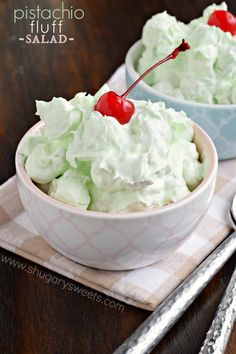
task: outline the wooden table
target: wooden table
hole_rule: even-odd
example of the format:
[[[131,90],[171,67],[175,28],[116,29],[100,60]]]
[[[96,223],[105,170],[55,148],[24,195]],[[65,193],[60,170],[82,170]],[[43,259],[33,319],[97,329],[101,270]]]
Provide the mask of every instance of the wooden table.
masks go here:
[[[125,55],[130,45],[140,37],[143,24],[153,14],[165,10],[184,21],[188,21],[201,14],[202,9],[214,1],[204,1],[172,0],[168,1],[146,0],[91,0],[69,1],[65,3],[83,9],[86,15],[82,21],[65,21],[64,30],[76,39],[63,45],[28,45],[17,39],[27,33],[30,21],[23,20],[13,24],[13,9],[28,7],[36,7],[37,3],[44,7],[55,8],[61,3],[57,0],[29,1],[6,0],[0,2],[0,179],[1,184],[15,173],[14,164],[14,155],[17,144],[24,133],[36,122],[35,111],[35,99],[49,100],[54,96],[72,97],[76,92],[83,91],[94,93],[124,60]],[[148,316],[149,312],[124,304],[123,311],[115,310],[81,295],[67,291],[56,285],[48,284],[36,275],[29,274],[11,265],[1,263],[0,274],[1,287],[0,292],[0,353],[48,354],[53,353],[106,354],[111,353]],[[197,354],[234,267],[236,258],[234,257],[224,267],[190,308],[153,352],[160,354]],[[231,337],[226,354],[236,354],[236,332]],[[6,255],[27,265],[33,264],[2,249],[1,255]],[[228,0],[228,4],[232,12],[236,13],[236,4],[234,0]],[[48,270],[38,266],[39,270],[53,274]]]

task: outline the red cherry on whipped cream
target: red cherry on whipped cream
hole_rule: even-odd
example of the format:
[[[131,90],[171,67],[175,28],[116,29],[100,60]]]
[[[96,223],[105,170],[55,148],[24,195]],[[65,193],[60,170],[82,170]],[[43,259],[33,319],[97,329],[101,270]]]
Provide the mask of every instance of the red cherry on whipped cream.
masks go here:
[[[218,27],[225,32],[229,32],[233,35],[236,35],[236,18],[233,14],[228,11],[222,10],[215,10],[211,15],[208,21],[208,25]]]
[[[169,55],[160,61],[155,64],[151,67],[144,73],[129,87],[125,93],[120,96],[116,93],[114,91],[110,91],[102,95],[95,106],[95,110],[101,113],[102,115],[111,116],[117,119],[120,124],[125,124],[129,122],[131,118],[135,111],[135,107],[132,101],[131,101],[126,98],[129,94],[140,81],[153,70],[160,65],[167,61],[171,59],[175,59],[179,53],[190,49],[190,45],[183,39],[181,44]]]

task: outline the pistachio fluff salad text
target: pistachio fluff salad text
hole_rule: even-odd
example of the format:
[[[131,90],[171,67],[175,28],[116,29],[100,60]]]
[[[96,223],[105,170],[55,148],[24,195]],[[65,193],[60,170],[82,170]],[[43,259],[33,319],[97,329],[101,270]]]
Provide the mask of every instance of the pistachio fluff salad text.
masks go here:
[[[166,109],[164,103],[153,103],[145,101],[132,101],[135,107],[135,111],[128,124],[122,125],[113,116],[105,116],[93,109],[97,102],[104,93],[109,91],[109,87],[105,84],[95,96],[78,93],[72,100],[68,101],[63,98],[53,98],[51,102],[37,101],[37,114],[45,124],[41,132],[29,134],[21,143],[20,152],[24,159],[26,172],[35,183],[52,197],[67,204],[83,209],[106,212],[136,211],[165,205],[183,198],[196,188],[203,179],[205,172],[204,163],[199,161],[199,154],[193,141],[193,131],[192,122],[183,111],[177,112],[172,109]]]
[[[137,71],[141,74],[159,58],[166,55],[171,47],[175,47],[178,42],[184,37],[191,46],[191,50],[187,52],[184,57],[181,56],[174,61],[167,63],[147,76],[145,80],[148,84],[158,91],[178,98],[208,104],[236,104],[236,18],[230,13],[226,13],[227,7],[226,2],[219,5],[211,5],[204,10],[202,17],[192,21],[187,25],[179,21],[174,17],[164,12],[153,16],[145,25],[143,29],[142,42],[144,49],[141,57],[138,62]],[[224,13],[228,16],[232,16],[232,23],[229,24],[227,29],[227,18],[223,19]],[[223,30],[216,26],[222,26]]]

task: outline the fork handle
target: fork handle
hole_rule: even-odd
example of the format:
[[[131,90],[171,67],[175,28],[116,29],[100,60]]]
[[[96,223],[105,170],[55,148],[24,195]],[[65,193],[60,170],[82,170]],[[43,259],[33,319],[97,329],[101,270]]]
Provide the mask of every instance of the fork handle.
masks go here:
[[[224,353],[231,333],[236,319],[236,268],[235,268],[229,284],[218,308],[215,316],[211,326],[207,333],[204,343],[199,354],[207,354],[209,353],[220,354]]]

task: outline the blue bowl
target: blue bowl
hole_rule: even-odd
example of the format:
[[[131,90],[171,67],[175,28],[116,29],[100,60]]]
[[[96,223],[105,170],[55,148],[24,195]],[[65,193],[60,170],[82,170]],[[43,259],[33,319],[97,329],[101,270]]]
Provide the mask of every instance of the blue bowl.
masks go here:
[[[209,135],[212,139],[216,147],[218,154],[220,160],[228,159],[236,157],[236,104],[228,105],[222,105],[204,104],[180,99],[161,93],[154,89],[143,81],[142,80],[130,94],[128,97],[139,100],[149,100],[153,102],[164,101],[167,107],[171,107],[178,111],[182,110],[185,111],[189,118],[190,118],[202,127]],[[141,40],[133,45],[127,53],[125,62],[126,68],[126,78],[127,86],[130,86],[139,76],[136,70],[137,63],[142,54],[143,48]]]

